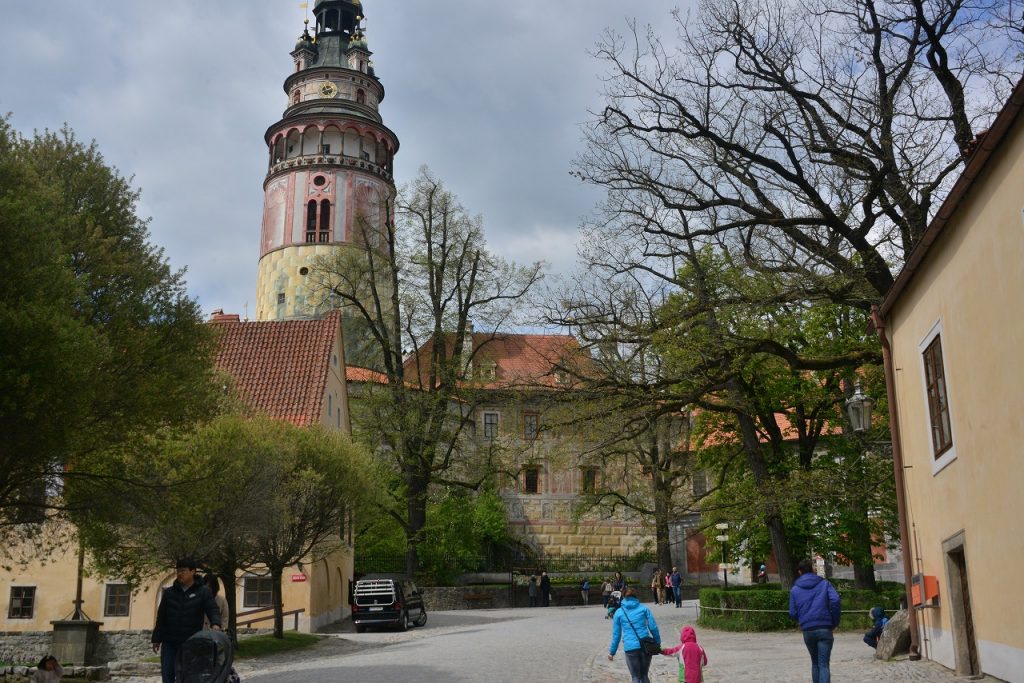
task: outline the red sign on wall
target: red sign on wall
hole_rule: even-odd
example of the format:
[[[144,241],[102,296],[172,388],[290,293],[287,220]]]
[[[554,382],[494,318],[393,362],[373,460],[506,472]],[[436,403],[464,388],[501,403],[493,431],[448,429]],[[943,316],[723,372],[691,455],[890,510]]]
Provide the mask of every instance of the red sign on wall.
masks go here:
[[[307,581],[307,575],[300,573],[296,574],[291,574],[291,582],[303,582]]]

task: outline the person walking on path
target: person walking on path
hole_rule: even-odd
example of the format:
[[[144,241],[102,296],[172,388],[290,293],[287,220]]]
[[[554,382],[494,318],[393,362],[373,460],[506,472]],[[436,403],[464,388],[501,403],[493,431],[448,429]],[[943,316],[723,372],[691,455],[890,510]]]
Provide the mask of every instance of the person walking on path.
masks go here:
[[[651,583],[654,605],[659,605],[662,601],[663,585],[662,572],[660,568],[655,570]]]
[[[611,593],[614,589],[612,583],[610,579],[606,578],[603,583],[602,589],[603,603],[604,608],[607,609]]]
[[[640,641],[648,632],[660,645],[661,637],[656,622],[649,608],[641,604],[634,588],[626,588],[621,606],[613,617],[611,641],[609,647],[608,661],[613,661],[621,639],[629,673],[633,683],[650,683],[649,672],[652,656],[644,652]]]
[[[528,588],[529,608],[537,607],[538,586],[537,581],[537,575],[530,575],[528,583]]]
[[[550,592],[551,590],[551,582],[546,571],[542,571],[540,582],[541,598],[543,607],[549,607],[551,596]]]
[[[163,590],[151,639],[153,651],[160,654],[163,683],[175,683],[175,670],[178,651],[182,643],[194,634],[202,630],[205,616],[214,630],[221,630],[221,615],[210,589],[196,580],[197,563],[188,557],[176,561],[176,582]]]
[[[662,654],[667,656],[676,655],[679,667],[678,682],[683,683],[703,683],[702,668],[708,664],[706,652],[697,643],[695,630],[690,626],[684,626],[681,631],[680,638],[680,645],[675,647],[662,650]]]
[[[590,583],[588,578],[584,578],[580,586],[582,601],[583,606],[589,606],[589,599]]]
[[[681,608],[681,574],[678,572],[677,567],[673,566],[670,578],[674,602],[676,608]]]
[[[798,576],[790,592],[789,616],[797,621],[803,634],[803,638],[811,659],[812,683],[830,683],[830,656],[834,641],[833,631],[839,624],[841,612],[841,600],[835,588],[826,580],[816,574],[810,559],[802,559],[797,566]]]

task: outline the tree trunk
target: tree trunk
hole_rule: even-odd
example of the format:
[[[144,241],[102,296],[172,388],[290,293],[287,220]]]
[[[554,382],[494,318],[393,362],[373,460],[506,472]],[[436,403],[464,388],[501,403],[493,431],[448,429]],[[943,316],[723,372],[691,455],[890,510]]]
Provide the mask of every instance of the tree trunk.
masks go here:
[[[277,639],[283,639],[283,608],[282,587],[283,567],[270,567],[272,582],[272,599],[274,616],[273,619],[273,636]]]
[[[416,577],[420,567],[418,552],[419,545],[425,541],[424,535],[427,513],[427,498],[429,482],[429,475],[423,476],[417,473],[409,473],[406,478],[408,491],[407,506],[407,524],[406,533],[408,544],[406,556],[406,574],[410,577]]]
[[[672,492],[663,490],[666,486],[656,473],[651,485],[654,487],[654,510],[656,545],[656,560],[658,567],[667,568],[673,565],[671,554],[670,531],[669,506],[665,503]],[[684,540],[684,553],[685,551],[685,538]]]
[[[790,589],[795,579],[795,563],[789,544],[781,515],[773,504],[771,509],[765,511],[765,523],[769,532],[772,548],[779,568],[780,580],[784,589]],[[759,490],[766,490],[770,485],[770,478],[753,419],[746,414],[737,414],[745,453],[756,484]]]
[[[862,505],[857,505],[855,509],[856,518],[851,531],[850,538],[855,552],[853,565],[854,573],[855,588],[869,590],[875,590],[877,586],[874,569],[874,561],[870,522],[866,511]]]

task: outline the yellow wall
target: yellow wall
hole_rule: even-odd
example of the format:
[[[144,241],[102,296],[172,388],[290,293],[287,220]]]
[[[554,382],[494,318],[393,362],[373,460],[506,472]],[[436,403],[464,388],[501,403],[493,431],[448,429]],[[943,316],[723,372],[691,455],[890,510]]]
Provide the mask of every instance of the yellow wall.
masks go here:
[[[25,568],[13,567],[11,571],[0,569],[0,631],[48,631],[52,629],[50,621],[65,619],[73,613],[76,584],[77,549],[71,548],[50,558],[46,563],[35,563]],[[351,547],[344,547],[318,562],[285,570],[282,582],[284,611],[305,609],[299,618],[299,631],[314,631],[348,615],[348,584],[353,576],[353,555]],[[169,585],[176,577],[170,568],[166,573],[153,577],[132,595],[128,617],[109,617],[104,615],[105,584],[123,581],[87,576],[83,583],[83,610],[91,619],[103,622],[102,630],[110,631],[151,629],[154,625],[160,587]],[[35,586],[36,602],[33,619],[8,619],[11,586]],[[246,573],[239,573],[237,588],[237,604],[239,613],[251,608],[243,608],[243,584]],[[270,628],[273,622],[269,617],[265,620],[254,624],[253,628]],[[309,578],[304,582],[295,582],[292,577],[302,572]],[[285,628],[290,629],[294,622],[292,617],[286,617]]]
[[[1024,414],[1022,410],[1024,329],[1024,126],[1019,120],[931,251],[922,268],[888,315],[896,377],[896,390],[906,470],[910,518],[914,540],[915,571],[939,577],[940,607],[921,611],[928,656],[952,668],[955,660],[943,542],[963,530],[971,605],[981,665],[984,672],[1007,680],[1024,681],[1024,621],[1020,607],[1024,599],[1024,584],[1018,579],[1024,560],[1019,524],[1024,514],[1024,471],[1019,454],[1024,440]],[[956,458],[938,472],[934,471],[920,344],[938,324],[940,328]]]

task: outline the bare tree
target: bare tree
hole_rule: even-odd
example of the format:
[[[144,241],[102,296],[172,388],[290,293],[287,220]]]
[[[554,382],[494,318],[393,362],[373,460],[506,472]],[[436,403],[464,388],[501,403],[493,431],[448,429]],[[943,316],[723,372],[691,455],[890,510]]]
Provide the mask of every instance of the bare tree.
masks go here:
[[[474,344],[474,326],[494,334],[525,318],[524,298],[541,277],[541,264],[522,267],[499,258],[486,250],[481,217],[470,215],[451,192],[424,167],[395,201],[389,196],[378,196],[375,208],[358,216],[359,234],[366,249],[352,250],[320,261],[314,272],[320,291],[348,314],[358,319],[374,346],[386,383],[382,390],[370,385],[363,399],[365,407],[355,418],[357,432],[366,435],[377,450],[391,458],[402,480],[402,488],[394,492],[396,505],[390,512],[404,529],[408,541],[407,572],[414,573],[418,567],[417,547],[424,542],[427,501],[431,484],[439,483],[477,488],[484,476],[465,478],[462,431],[471,419],[474,396],[467,374],[481,343]]]

